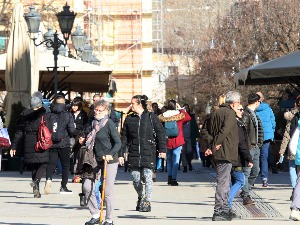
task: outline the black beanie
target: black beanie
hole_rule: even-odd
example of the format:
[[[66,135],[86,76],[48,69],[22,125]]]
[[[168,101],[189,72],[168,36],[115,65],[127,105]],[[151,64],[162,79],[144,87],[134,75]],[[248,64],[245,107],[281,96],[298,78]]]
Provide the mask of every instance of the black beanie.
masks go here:
[[[252,104],[260,100],[260,96],[258,94],[254,93],[250,93],[248,97],[248,104]]]

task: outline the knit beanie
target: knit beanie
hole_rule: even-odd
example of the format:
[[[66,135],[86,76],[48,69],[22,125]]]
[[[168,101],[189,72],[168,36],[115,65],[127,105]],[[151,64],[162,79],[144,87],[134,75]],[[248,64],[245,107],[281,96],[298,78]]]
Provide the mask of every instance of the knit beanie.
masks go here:
[[[32,97],[30,103],[31,108],[34,108],[32,109],[42,107],[42,100],[40,98],[36,97]]]

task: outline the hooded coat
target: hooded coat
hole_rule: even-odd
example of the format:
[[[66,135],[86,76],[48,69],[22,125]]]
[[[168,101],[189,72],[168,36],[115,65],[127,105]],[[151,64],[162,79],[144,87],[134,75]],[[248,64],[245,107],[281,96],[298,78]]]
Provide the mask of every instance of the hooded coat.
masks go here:
[[[273,140],[274,138],[274,134],[276,126],[275,117],[273,112],[271,108],[267,103],[261,102],[260,106],[256,109],[256,113],[260,120],[261,121],[264,134],[264,141],[267,140]]]
[[[17,149],[17,146],[22,145],[24,152],[24,162],[29,164],[36,163],[49,163],[49,151],[42,151],[36,152],[34,147],[37,142],[38,136],[38,130],[42,117],[47,111],[42,107],[37,110],[29,109],[25,109],[20,115],[15,136],[12,142],[11,149]],[[46,126],[49,126],[49,121],[45,115]]]
[[[176,137],[169,137],[168,140],[167,145],[167,149],[174,149],[178,147],[183,145],[185,143],[184,139],[183,128],[183,124],[191,120],[191,118],[188,113],[184,110],[179,110],[181,111],[175,110],[167,110],[166,112],[160,115],[159,116],[160,121],[163,123],[170,121],[175,121],[177,122],[178,130],[178,136]]]

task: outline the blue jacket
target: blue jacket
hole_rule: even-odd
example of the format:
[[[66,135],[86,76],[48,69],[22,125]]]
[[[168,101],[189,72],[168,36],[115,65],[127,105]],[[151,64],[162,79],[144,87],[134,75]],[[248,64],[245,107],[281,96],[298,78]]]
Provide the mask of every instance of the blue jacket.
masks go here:
[[[256,110],[256,112],[262,123],[262,125],[264,133],[264,140],[273,140],[274,138],[275,126],[276,128],[275,118],[274,114],[271,108],[267,103],[261,102],[260,106]]]

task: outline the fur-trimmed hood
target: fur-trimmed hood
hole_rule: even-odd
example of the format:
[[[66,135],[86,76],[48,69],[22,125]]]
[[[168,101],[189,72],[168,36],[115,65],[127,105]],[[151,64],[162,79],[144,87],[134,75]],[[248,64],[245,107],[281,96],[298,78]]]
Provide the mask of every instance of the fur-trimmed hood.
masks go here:
[[[169,110],[167,111],[161,115],[158,116],[160,121],[163,122],[175,121],[179,121],[185,118],[185,114],[180,112],[181,111],[175,110]]]
[[[291,109],[293,110],[284,113],[284,117],[287,121],[291,121],[296,113],[300,110],[297,109]]]

